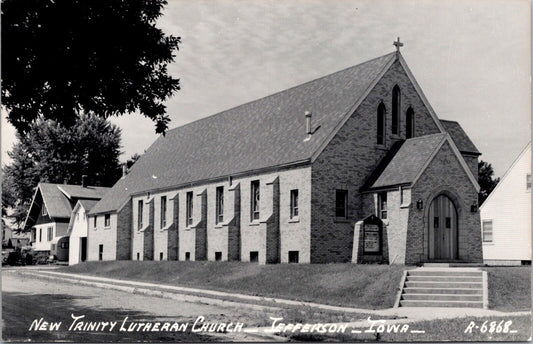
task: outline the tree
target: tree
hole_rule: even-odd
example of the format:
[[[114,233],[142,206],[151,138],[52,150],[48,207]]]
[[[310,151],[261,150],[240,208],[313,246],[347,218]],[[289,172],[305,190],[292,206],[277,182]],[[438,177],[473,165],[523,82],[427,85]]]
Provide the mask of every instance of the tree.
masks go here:
[[[480,160],[478,164],[478,182],[480,186],[480,191],[478,197],[478,201],[479,205],[483,204],[483,203],[492,191],[496,186],[500,180],[500,178],[493,178],[494,172],[491,164],[484,161]]]
[[[168,74],[167,65],[173,61],[181,38],[166,34],[155,25],[160,15],[166,0],[137,1],[133,0],[2,0],[2,54],[1,58],[2,80],[2,102],[8,112],[8,120],[21,133],[25,133],[38,118],[50,119],[65,126],[72,126],[80,114],[93,114],[104,118],[138,111],[155,122],[156,133],[165,133],[169,120],[164,101],[180,88],[179,81]]]
[[[141,156],[140,154],[136,153],[135,152],[126,162],[126,166],[129,170],[133,165]]]
[[[26,134],[17,134],[17,142],[9,153],[12,163],[3,167],[3,181],[2,198],[13,211],[11,215],[14,219],[16,224],[21,224],[24,220],[32,200],[35,188],[39,182],[81,184],[82,175],[87,175],[87,184],[92,185],[111,186],[121,177],[121,170],[119,162],[121,134],[120,129],[101,117],[86,115],[81,115],[71,127],[67,128],[54,121],[40,119],[30,126]]]

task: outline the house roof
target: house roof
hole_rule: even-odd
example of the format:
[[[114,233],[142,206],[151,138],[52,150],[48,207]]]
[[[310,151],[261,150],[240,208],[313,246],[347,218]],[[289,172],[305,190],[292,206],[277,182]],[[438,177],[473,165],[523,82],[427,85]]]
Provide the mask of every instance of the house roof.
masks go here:
[[[420,172],[425,166],[428,160],[446,137],[446,133],[438,133],[409,139],[398,143],[396,149],[391,150],[391,153],[384,158],[385,163],[380,165],[376,171],[373,180],[369,180],[366,185],[366,189],[373,189],[396,185],[408,184],[412,183]]]
[[[83,202],[88,202],[87,205],[93,206],[103,196],[97,196],[98,194],[102,195],[111,188],[91,186],[85,187],[76,185],[45,183],[39,183],[37,187],[29,210],[25,221],[24,228],[28,227],[33,225],[39,215],[40,209],[37,209],[35,201],[38,195],[42,196],[43,203],[47,210],[48,216],[54,219],[61,218],[70,218],[72,210],[72,205],[71,201],[75,201],[75,199],[91,199]]]
[[[97,204],[99,200],[86,200],[82,199],[77,202],[80,203],[82,205],[86,212],[89,212],[95,204]]]
[[[272,167],[278,167],[291,164],[309,162],[315,152],[320,150],[346,116],[365,95],[389,66],[395,61],[396,53],[391,53],[366,62],[251,102],[239,106],[171,130],[164,136],[160,136],[133,166],[129,174],[117,182],[105,197],[90,211],[93,214],[117,210],[126,202],[130,195],[150,190],[177,187],[195,182],[204,181]],[[305,111],[312,111],[312,129],[320,128],[307,140]]]
[[[481,154],[465,132],[458,122],[445,120],[440,120],[440,121],[444,128],[450,135],[460,152],[481,155]]]
[[[76,198],[91,199],[95,199],[99,200],[111,189],[107,187],[89,186],[84,187],[80,185],[58,184],[57,186],[69,199]]]
[[[53,218],[70,218],[70,214],[72,209],[70,203],[68,199],[61,191],[58,187],[58,184],[44,183],[39,183],[38,187],[40,191],[49,216]]]

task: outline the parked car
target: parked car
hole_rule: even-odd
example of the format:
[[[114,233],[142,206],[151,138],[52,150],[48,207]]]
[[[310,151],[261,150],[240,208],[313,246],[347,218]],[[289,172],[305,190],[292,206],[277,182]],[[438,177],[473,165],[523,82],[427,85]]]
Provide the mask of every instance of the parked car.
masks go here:
[[[11,266],[25,265],[25,262],[21,253],[20,250],[16,250],[11,252],[10,252],[7,257],[7,264]]]

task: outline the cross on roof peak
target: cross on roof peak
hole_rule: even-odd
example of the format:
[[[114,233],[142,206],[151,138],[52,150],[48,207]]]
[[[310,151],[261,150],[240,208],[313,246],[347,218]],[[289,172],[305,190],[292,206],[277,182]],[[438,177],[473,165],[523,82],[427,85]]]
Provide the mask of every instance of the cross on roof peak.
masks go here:
[[[396,50],[399,54],[400,50],[400,46],[401,47],[405,44],[401,42],[400,43],[400,39],[401,38],[397,37],[397,41],[395,41],[394,40],[393,45],[396,46]]]

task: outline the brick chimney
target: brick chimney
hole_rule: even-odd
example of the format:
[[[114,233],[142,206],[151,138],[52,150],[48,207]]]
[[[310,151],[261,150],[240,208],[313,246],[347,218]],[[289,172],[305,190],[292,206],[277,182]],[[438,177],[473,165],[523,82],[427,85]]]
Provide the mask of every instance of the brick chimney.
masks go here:
[[[312,117],[312,113],[309,111],[305,111],[306,122],[307,130],[307,134],[310,135],[312,134],[312,125],[311,121]]]

